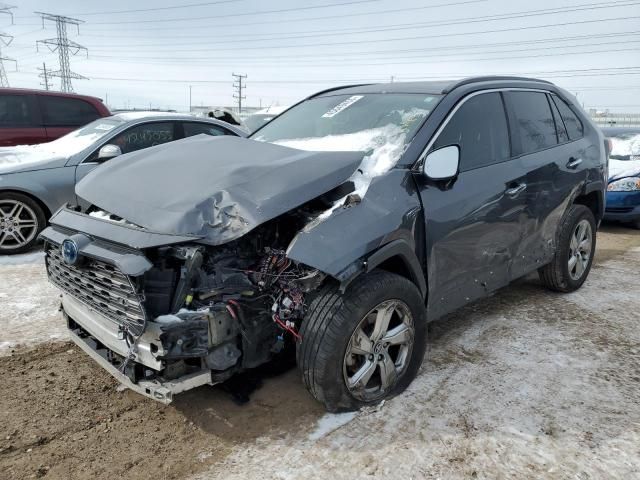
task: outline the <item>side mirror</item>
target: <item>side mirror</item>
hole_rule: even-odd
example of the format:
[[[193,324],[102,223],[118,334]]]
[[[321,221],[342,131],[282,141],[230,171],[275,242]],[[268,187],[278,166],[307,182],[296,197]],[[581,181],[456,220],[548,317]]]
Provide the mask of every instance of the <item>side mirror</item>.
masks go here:
[[[113,158],[122,154],[122,152],[119,146],[112,144],[107,144],[100,148],[98,155],[98,161],[104,161]]]
[[[458,172],[459,164],[460,150],[457,145],[450,145],[433,151],[426,156],[423,166],[423,173],[428,177],[434,180],[446,180],[455,176]]]

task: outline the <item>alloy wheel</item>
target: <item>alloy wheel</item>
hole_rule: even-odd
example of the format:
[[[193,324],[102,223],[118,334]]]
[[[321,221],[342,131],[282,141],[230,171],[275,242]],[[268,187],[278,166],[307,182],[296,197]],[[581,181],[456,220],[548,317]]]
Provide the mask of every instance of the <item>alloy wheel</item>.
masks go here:
[[[572,279],[577,281],[581,278],[588,267],[592,252],[592,229],[589,221],[583,218],[576,226],[571,237],[569,249],[568,270]]]
[[[389,393],[406,370],[411,358],[415,335],[414,321],[408,306],[400,300],[387,300],[376,306],[359,322],[348,343],[343,363],[343,376],[349,392],[357,399],[368,402],[377,400]]]
[[[24,246],[31,242],[37,233],[38,229],[38,223],[36,214],[33,209],[21,201],[9,199],[0,200],[0,250],[13,250]]]

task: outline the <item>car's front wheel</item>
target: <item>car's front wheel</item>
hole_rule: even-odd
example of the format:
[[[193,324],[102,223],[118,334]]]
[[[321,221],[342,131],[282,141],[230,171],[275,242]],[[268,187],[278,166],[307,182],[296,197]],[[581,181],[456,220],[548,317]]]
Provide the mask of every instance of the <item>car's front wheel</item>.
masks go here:
[[[34,200],[27,196],[19,193],[8,192],[6,193],[0,193],[0,255],[5,254],[13,254],[22,253],[33,247],[41,230],[45,227],[46,223],[45,215],[42,209]]]
[[[302,340],[297,349],[297,357],[306,387],[316,399],[323,403],[329,411],[353,410],[366,405],[374,404],[402,392],[415,377],[423,359],[426,347],[426,314],[422,297],[417,287],[405,277],[382,271],[374,271],[357,279],[342,294],[336,285],[328,285],[311,304],[301,330]]]

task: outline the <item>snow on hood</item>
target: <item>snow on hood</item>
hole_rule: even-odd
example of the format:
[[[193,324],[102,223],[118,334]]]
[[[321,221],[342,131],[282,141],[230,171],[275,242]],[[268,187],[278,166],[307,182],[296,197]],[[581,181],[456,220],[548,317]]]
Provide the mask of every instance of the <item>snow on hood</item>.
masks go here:
[[[72,133],[51,142],[33,145],[20,145],[13,147],[0,147],[0,173],[13,173],[21,171],[55,167],[64,165],[69,157],[83,150],[91,145],[104,135],[101,133],[95,133],[87,135],[77,136]]]
[[[610,155],[615,156],[621,156],[640,155],[640,134],[626,137],[609,137],[612,143],[612,150]]]
[[[361,198],[363,198],[373,178],[383,174],[390,170],[397,162],[405,149],[406,141],[406,131],[393,123],[385,126],[353,133],[341,135],[332,135],[316,138],[310,138],[278,141],[273,143],[302,150],[319,151],[363,151],[365,155],[358,169],[349,180],[354,181],[355,191],[351,194],[356,194]],[[327,217],[344,203],[345,197],[336,202],[332,208],[322,214],[321,219]],[[403,114],[409,118],[422,113],[410,111]]]
[[[627,177],[640,176],[640,160],[623,160],[609,159],[609,181],[610,181]]]

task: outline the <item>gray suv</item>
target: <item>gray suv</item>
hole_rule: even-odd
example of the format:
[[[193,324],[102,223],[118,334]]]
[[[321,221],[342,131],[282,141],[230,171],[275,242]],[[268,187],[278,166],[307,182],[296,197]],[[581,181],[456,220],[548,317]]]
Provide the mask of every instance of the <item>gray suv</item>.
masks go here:
[[[578,289],[587,278],[593,259],[597,227],[603,216],[608,160],[603,136],[568,93],[548,82],[526,78],[488,77],[452,82],[397,83],[334,88],[309,97],[253,133],[249,139],[230,137],[195,137],[125,155],[83,178],[75,193],[89,205],[61,208],[43,233],[49,279],[62,290],[62,309],[73,340],[114,376],[135,391],[168,404],[176,393],[201,385],[222,382],[233,375],[294,351],[306,388],[331,411],[355,409],[401,393],[418,373],[427,343],[427,323],[486,295],[535,270],[545,286],[564,293]]]

